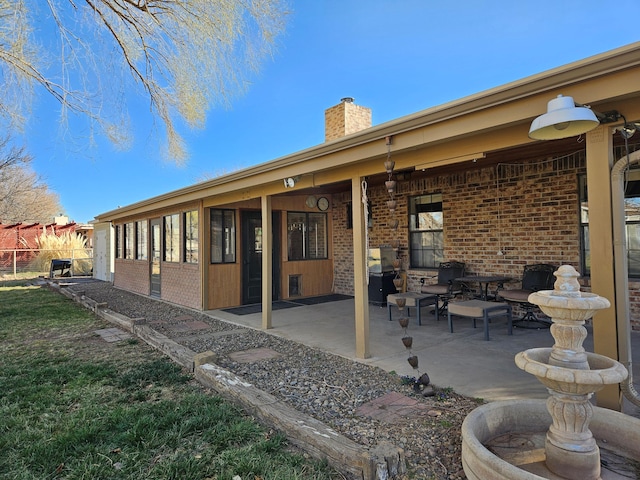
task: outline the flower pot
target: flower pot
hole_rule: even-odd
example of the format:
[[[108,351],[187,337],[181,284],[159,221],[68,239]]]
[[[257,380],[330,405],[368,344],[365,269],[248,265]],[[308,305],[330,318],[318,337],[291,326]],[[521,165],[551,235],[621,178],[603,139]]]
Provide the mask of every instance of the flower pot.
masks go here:
[[[387,205],[390,211],[394,212],[397,206],[397,201],[395,200],[389,200],[388,202],[387,200]]]
[[[384,182],[388,192],[393,195],[395,192],[396,185],[396,181],[394,180],[389,180]]]
[[[392,173],[395,166],[395,162],[394,161],[389,159],[390,160],[385,160],[384,164],[386,172],[390,174]]]
[[[395,284],[396,289],[400,290],[404,283],[404,280],[401,278],[394,278],[393,280],[394,286]]]
[[[419,368],[418,367],[418,357],[414,355],[410,357],[407,360],[411,366],[415,369]]]
[[[422,385],[426,386],[429,385],[430,381],[430,379],[427,373],[425,373],[421,375],[417,382]]]
[[[395,301],[396,304],[399,309],[403,309],[405,307],[406,303],[406,299],[404,298],[397,298]]]
[[[410,336],[405,336],[407,337],[402,337],[402,341],[404,345],[407,349],[410,349],[412,346],[412,342],[413,338]]]
[[[401,327],[403,328],[407,328],[409,324],[409,318],[405,317],[403,317],[398,320],[398,321]]]

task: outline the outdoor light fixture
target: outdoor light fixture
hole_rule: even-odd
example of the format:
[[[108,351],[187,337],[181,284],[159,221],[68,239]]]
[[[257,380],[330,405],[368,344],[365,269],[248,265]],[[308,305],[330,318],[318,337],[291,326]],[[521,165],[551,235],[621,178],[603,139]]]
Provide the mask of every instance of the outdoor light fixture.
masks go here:
[[[301,177],[298,176],[294,177],[290,177],[283,179],[285,189],[286,188],[293,188],[300,178]]]
[[[544,114],[534,119],[529,130],[529,137],[536,140],[547,140],[560,139],[579,135],[587,132],[597,127],[601,121],[596,114],[590,108],[583,106],[576,106],[572,97],[565,97],[559,94],[558,97],[548,102],[547,113]]]
[[[628,122],[624,116],[616,110],[606,111],[601,113],[593,110],[588,106],[576,104],[572,97],[559,96],[548,102],[547,113],[535,118],[530,127],[529,137],[536,140],[550,140],[566,138],[583,134],[602,124],[612,123],[622,119],[625,123],[614,130],[620,132],[621,136],[626,140],[635,134],[636,130],[640,128],[640,122]]]

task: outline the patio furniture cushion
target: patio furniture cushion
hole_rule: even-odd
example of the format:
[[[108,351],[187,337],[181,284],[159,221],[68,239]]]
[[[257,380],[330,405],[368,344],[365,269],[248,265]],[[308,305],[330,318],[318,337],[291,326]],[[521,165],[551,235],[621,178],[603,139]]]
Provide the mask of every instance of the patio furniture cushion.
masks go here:
[[[391,309],[391,304],[397,305],[397,299],[405,299],[405,308],[410,312],[409,307],[416,307],[417,311],[417,317],[418,325],[421,325],[421,315],[420,308],[429,305],[434,305],[436,321],[439,321],[439,314],[437,306],[438,302],[438,297],[435,295],[413,292],[406,292],[402,293],[392,294],[387,295],[387,305],[389,316],[389,320],[392,320]]]
[[[449,285],[445,285],[434,284],[430,285],[426,285],[421,288],[421,291],[425,294],[431,294],[444,295],[448,293],[449,293],[450,287]]]
[[[522,284],[520,289],[502,290],[499,291],[499,297],[508,302],[513,302],[521,305],[525,312],[522,318],[515,320],[514,324],[518,327],[527,328],[547,328],[551,325],[548,321],[538,318],[534,312],[535,306],[528,301],[528,298],[531,293],[542,290],[549,290],[553,289],[555,279],[553,274],[556,269],[555,266],[548,264],[531,264],[524,267],[523,272]]]
[[[462,293],[462,284],[455,279],[464,275],[465,267],[465,263],[456,261],[449,261],[447,262],[441,262],[438,268],[437,282],[433,284],[426,283],[426,278],[421,278],[421,292],[427,294],[436,295],[438,298],[438,304],[439,313],[445,313],[449,300]]]
[[[504,300],[518,302],[527,302],[529,295],[534,292],[527,290],[516,289],[512,290],[501,290],[500,295]]]
[[[506,307],[507,303],[498,303],[479,300],[467,300],[469,301],[455,302],[451,302],[449,303],[451,313],[456,315],[468,317],[482,318],[484,315],[485,308],[499,306],[501,305]]]
[[[507,316],[507,322],[508,334],[512,335],[512,307],[506,303],[491,302],[479,300],[470,300],[458,302],[450,302],[448,308],[448,320],[450,332],[453,333],[453,324],[451,316],[456,315],[464,317],[468,317],[473,319],[473,327],[476,328],[476,319],[480,318],[483,319],[485,340],[489,340],[489,320],[495,317],[503,316]]]

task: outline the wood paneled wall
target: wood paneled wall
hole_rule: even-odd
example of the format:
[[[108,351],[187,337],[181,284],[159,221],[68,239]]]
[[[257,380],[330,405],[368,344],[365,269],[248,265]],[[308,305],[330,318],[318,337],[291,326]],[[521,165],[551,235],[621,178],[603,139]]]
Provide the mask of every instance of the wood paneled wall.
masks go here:
[[[324,260],[290,261],[283,262],[281,280],[281,287],[282,297],[285,299],[291,297],[288,290],[289,284],[289,275],[300,275],[300,296],[314,296],[332,293],[333,275],[333,263],[332,259],[326,259]]]
[[[242,302],[241,265],[240,261],[232,264],[220,264],[208,265],[209,272],[208,291],[208,309],[216,309],[240,305]]]
[[[280,229],[277,233],[279,237],[276,241],[280,246],[280,298],[285,299],[290,298],[289,289],[289,275],[300,275],[300,290],[301,296],[313,296],[332,293],[333,285],[332,217],[331,206],[327,212],[328,244],[328,258],[320,260],[289,261],[287,257],[287,211],[303,212],[318,211],[318,208],[310,208],[306,203],[307,195],[291,195],[272,198],[272,209],[279,212],[281,216]],[[246,209],[260,209],[259,200],[253,199],[249,201],[220,206],[219,208],[228,208],[236,210],[236,263],[207,265],[208,270],[207,295],[207,309],[213,309],[225,308],[242,304],[242,237],[241,210]],[[205,239],[204,252],[208,247],[208,233]],[[205,214],[203,218],[208,219],[208,213],[209,209],[205,208]],[[325,196],[331,201],[331,195],[316,195]],[[203,258],[208,258],[206,252]]]

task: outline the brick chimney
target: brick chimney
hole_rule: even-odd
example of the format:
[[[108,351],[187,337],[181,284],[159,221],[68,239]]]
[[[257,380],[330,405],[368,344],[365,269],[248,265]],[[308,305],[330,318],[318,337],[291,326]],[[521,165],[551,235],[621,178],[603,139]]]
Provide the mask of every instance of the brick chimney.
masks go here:
[[[353,103],[354,99],[351,97],[344,97],[338,105],[331,107],[325,110],[325,141],[327,142],[372,127],[372,116],[370,108],[359,106]]]

